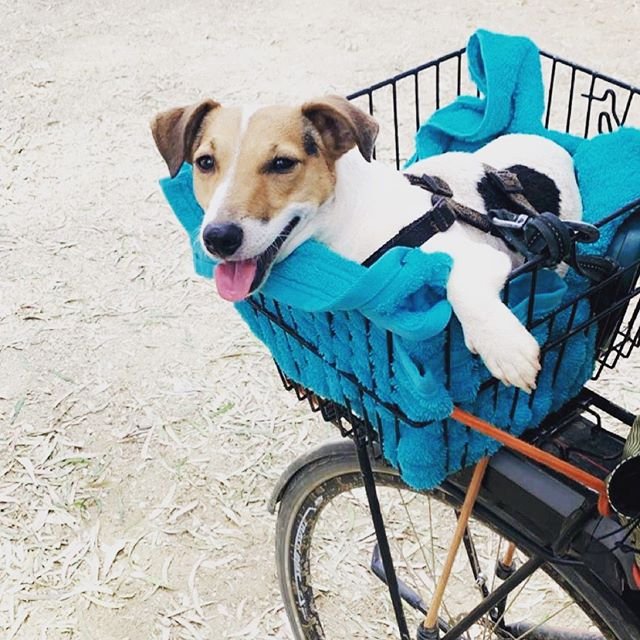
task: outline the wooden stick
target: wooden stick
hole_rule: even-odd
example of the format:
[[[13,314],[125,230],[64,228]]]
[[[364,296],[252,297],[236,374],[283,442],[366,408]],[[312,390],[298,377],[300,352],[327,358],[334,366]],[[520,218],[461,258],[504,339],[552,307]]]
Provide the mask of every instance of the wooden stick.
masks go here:
[[[506,567],[511,567],[513,560],[514,554],[517,546],[513,543],[509,543],[509,545],[504,555],[502,560],[502,564]]]
[[[445,591],[461,541],[467,526],[474,505],[489,461],[489,457],[484,457],[476,465],[462,506],[448,554],[426,617],[422,626],[428,631],[436,627],[439,611]]]

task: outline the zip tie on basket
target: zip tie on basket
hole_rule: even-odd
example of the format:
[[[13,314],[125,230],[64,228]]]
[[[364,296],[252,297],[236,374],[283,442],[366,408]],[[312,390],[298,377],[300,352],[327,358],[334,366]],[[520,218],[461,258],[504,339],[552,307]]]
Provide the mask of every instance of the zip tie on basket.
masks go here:
[[[598,511],[601,516],[608,517],[612,515],[612,510],[608,499],[605,481],[590,474],[577,467],[514,436],[483,420],[455,406],[450,417],[475,430],[498,441],[509,448],[514,450],[531,459],[544,465],[586,487],[598,493]]]

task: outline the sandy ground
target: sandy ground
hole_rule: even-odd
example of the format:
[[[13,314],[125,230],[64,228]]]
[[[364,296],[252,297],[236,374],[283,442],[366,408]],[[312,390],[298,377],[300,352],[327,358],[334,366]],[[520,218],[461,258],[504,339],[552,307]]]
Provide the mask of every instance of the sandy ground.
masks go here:
[[[273,522],[264,505],[282,468],[313,443],[334,435],[280,389],[271,362],[228,305],[218,299],[211,284],[193,277],[186,241],[158,191],[156,180],[166,171],[153,146],[147,123],[155,111],[210,95],[223,102],[272,101],[329,92],[345,93],[462,45],[477,26],[532,36],[542,47],[637,84],[637,37],[640,26],[638,2],[464,1],[273,2],[80,0],[24,3],[0,0],[0,421],[0,635],[7,640],[103,639],[108,640],[289,637],[274,578]],[[618,389],[629,409],[640,409],[633,362]]]

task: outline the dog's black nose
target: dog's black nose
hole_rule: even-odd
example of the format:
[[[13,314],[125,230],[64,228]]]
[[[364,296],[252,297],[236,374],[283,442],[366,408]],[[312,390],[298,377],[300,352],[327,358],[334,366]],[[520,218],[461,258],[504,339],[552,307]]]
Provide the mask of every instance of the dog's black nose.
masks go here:
[[[230,257],[240,246],[243,239],[243,232],[241,227],[233,223],[226,223],[216,224],[210,223],[205,226],[202,236],[204,244],[208,251],[222,258]]]

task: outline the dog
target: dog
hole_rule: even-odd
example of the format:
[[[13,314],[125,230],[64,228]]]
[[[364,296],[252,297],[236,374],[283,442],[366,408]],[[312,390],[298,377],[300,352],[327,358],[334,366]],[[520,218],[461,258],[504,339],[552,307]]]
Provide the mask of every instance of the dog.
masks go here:
[[[362,262],[403,228],[431,208],[431,193],[411,185],[403,174],[371,158],[379,127],[375,119],[342,97],[327,96],[295,106],[225,107],[210,99],[157,114],[151,125],[154,140],[173,177],[185,161],[192,163],[194,195],[205,213],[201,228],[201,242],[207,252],[219,262],[214,273],[218,291],[227,300],[238,301],[260,289],[274,263],[282,260],[307,239],[314,238],[348,259]],[[500,292],[511,270],[524,260],[501,240],[457,220],[449,229],[431,237],[420,248],[426,252],[445,252],[454,259],[447,285],[447,297],[462,327],[467,348],[480,356],[493,376],[528,393],[535,389],[539,363],[539,344],[500,299]],[[512,134],[500,137],[474,153],[450,152],[418,162],[408,169],[410,173],[435,175],[447,181],[455,201],[484,213],[491,207],[491,196],[484,192],[487,164],[496,169],[519,167],[526,197],[538,210],[551,211],[566,219],[581,219],[582,206],[570,155],[558,145],[540,136]]]

